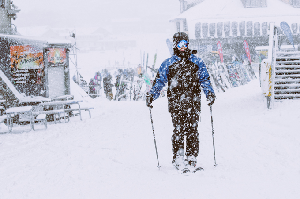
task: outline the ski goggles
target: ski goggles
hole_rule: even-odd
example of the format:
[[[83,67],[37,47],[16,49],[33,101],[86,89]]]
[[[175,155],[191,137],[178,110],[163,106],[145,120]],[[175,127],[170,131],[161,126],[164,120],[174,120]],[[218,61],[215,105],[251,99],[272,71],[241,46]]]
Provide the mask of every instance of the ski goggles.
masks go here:
[[[187,48],[188,46],[188,42],[185,40],[181,40],[177,45],[178,48],[182,48],[183,47]]]

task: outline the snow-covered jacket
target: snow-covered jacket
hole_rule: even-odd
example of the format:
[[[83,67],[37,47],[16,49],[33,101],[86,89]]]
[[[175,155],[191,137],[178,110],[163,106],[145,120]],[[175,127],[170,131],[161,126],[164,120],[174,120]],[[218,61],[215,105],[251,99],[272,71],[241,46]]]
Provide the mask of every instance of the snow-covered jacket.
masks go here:
[[[168,87],[167,94],[168,98],[169,110],[171,112],[175,110],[179,110],[191,108],[195,108],[200,111],[201,91],[201,86],[206,96],[206,98],[209,92],[215,93],[211,85],[209,73],[207,71],[205,64],[201,58],[199,58],[192,53],[188,58],[184,58],[174,55],[163,62],[160,67],[157,74],[150,92],[154,100],[158,98],[163,87],[168,83]]]

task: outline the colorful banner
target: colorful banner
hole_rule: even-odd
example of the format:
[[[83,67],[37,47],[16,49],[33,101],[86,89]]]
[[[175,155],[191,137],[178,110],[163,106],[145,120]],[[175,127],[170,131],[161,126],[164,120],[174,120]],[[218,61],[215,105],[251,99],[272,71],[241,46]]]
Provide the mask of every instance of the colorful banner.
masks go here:
[[[40,49],[33,47],[29,45],[25,45],[23,46],[10,46],[11,66],[12,69],[37,69],[42,68],[44,67],[43,62],[43,54],[42,49]]]
[[[221,62],[222,64],[223,62],[223,55],[221,43],[219,40],[217,44],[219,54]]]
[[[62,64],[66,64],[67,59],[66,56],[66,52],[65,48],[49,48],[48,61],[50,63],[55,64],[53,65]]]
[[[250,65],[251,63],[251,57],[250,53],[249,46],[246,40],[244,40],[244,47],[248,58]]]

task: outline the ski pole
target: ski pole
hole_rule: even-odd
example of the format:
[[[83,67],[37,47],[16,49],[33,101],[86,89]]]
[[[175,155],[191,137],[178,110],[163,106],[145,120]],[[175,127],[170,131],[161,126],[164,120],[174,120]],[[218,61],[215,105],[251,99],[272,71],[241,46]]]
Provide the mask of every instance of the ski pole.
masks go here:
[[[184,161],[185,167],[187,165],[188,161],[186,151],[187,140],[186,131],[184,134]]]
[[[210,105],[211,120],[212,132],[213,143],[214,153],[214,164],[215,162],[214,166],[216,167],[217,165],[215,155],[215,150],[214,137],[214,133],[213,122],[212,109],[212,105]]]
[[[160,169],[159,161],[158,156],[158,154],[156,142],[154,130],[153,120],[152,117],[151,109],[149,106],[150,114],[150,115],[152,127],[153,132],[154,142],[156,153],[158,165],[157,167]]]

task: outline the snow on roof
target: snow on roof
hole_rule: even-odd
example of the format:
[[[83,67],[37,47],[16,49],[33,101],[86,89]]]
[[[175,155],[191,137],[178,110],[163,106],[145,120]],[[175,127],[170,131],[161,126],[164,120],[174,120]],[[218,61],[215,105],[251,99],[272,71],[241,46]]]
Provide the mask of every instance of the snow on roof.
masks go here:
[[[64,39],[57,38],[59,39],[53,38],[42,37],[34,36],[28,36],[16,35],[12,35],[0,34],[0,37],[4,38],[13,39],[18,41],[27,43],[28,41],[29,40],[33,42],[37,45],[37,44],[42,45],[62,45],[66,46],[66,44],[69,48],[69,44],[70,46],[72,42],[68,40]]]
[[[37,43],[41,44],[46,42],[46,41],[39,38],[35,38],[26,36],[18,35],[14,35],[0,34],[0,37],[9,39],[13,39],[19,41],[25,41],[30,40],[36,43],[37,45]]]
[[[215,21],[237,20],[239,21],[247,19],[248,20],[257,20],[259,21],[268,19],[268,21],[273,20],[278,17],[281,18],[286,17],[290,18],[293,17],[297,17],[298,19],[294,18],[295,22],[299,21],[300,12],[300,8],[295,8],[279,0],[267,0],[267,7],[253,8],[245,8],[240,0],[205,0],[205,1],[192,8],[185,12],[179,15],[177,18],[185,18],[192,21],[204,21],[202,20]]]

